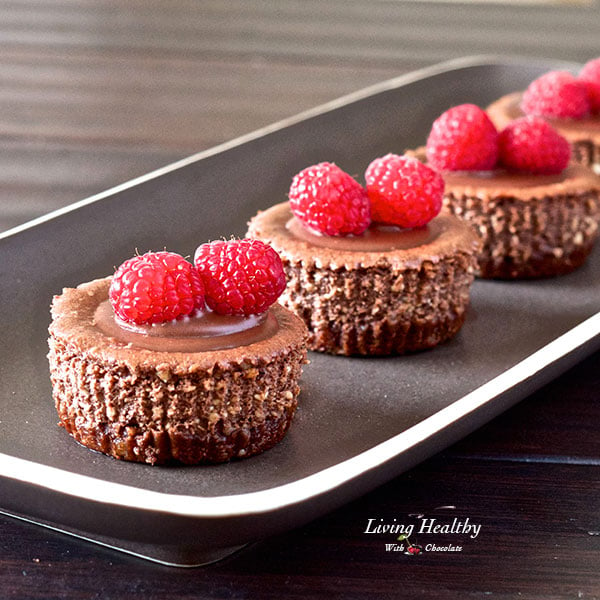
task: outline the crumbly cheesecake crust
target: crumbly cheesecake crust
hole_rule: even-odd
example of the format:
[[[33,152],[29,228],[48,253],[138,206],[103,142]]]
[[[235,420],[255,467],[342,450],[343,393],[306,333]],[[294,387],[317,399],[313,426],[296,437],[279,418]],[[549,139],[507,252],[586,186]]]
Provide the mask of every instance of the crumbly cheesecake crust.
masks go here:
[[[600,179],[590,169],[573,165],[558,175],[547,176],[509,173],[499,171],[486,174],[444,173],[446,188],[444,203],[449,210],[473,225],[484,243],[479,258],[480,276],[487,278],[532,278],[553,276],[568,273],[581,266],[590,252],[597,237],[600,218]]]
[[[548,119],[554,128],[570,142],[572,150],[572,160],[578,164],[600,168],[600,116],[596,115],[582,119]],[[525,115],[521,110],[519,106],[523,92],[515,92],[502,97],[494,102],[486,109],[488,114],[499,131],[512,121]]]
[[[162,352],[137,347],[106,335],[94,323],[95,309],[107,298],[110,277],[83,284],[76,288],[67,289],[53,299],[48,354],[54,400],[61,424],[77,441],[90,448],[121,459],[157,464],[174,460],[189,464],[222,462],[237,457],[250,456],[271,448],[283,438],[288,429],[297,406],[298,382],[306,355],[306,329],[300,320],[281,306],[275,305],[270,309],[280,326],[272,337],[244,346],[208,352]]]
[[[467,225],[451,215],[439,215],[430,226],[435,233],[427,244],[395,249],[369,251],[362,248],[355,251],[337,247],[335,240],[317,245],[292,234],[288,225],[292,216],[288,203],[282,203],[260,213],[250,221],[248,235],[268,241],[281,255],[289,285],[279,300],[302,318],[309,330],[309,349],[345,355],[381,355],[411,352],[432,347],[454,336],[462,326],[469,301],[469,290],[474,277],[478,239]],[[353,243],[348,237],[341,244]]]

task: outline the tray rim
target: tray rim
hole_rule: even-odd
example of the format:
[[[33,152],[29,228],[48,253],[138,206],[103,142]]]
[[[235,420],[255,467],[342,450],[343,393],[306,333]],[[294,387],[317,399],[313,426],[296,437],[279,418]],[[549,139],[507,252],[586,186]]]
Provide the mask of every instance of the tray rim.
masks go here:
[[[0,240],[8,238],[90,204],[204,159],[229,150],[279,130],[383,92],[446,72],[479,66],[506,66],[524,64],[530,65],[537,64],[555,68],[560,67],[567,70],[581,67],[580,63],[542,58],[529,58],[522,56],[505,56],[493,54],[478,54],[452,59],[406,73],[360,89],[237,137],[202,151],[195,153],[95,194],[30,220],[0,233]]]
[[[516,386],[531,378],[551,364],[568,355],[600,335],[600,313],[599,311],[492,379],[440,410],[400,433],[350,458],[292,482],[258,491],[210,497],[159,492],[80,474],[6,454],[0,452],[0,476],[45,488],[52,491],[85,500],[127,508],[154,511],[184,517],[238,517],[266,513],[302,502],[328,492],[380,466],[412,448]],[[574,68],[578,65],[572,62],[491,55],[474,55],[446,61],[372,85],[177,161],[99,193],[0,233],[0,240],[14,236],[77,209],[203,159],[223,152],[300,122],[377,94],[446,72],[477,66],[546,65]]]

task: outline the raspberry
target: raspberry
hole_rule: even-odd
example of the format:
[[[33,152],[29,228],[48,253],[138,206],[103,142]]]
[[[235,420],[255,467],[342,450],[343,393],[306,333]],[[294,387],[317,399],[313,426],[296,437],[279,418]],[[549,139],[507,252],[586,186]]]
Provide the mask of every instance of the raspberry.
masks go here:
[[[560,118],[571,118],[575,119],[584,117],[590,112],[590,105],[588,97],[587,85],[583,82],[578,80],[570,73],[566,71],[550,71],[533,81],[523,94],[520,107],[525,114],[529,115]]]
[[[126,261],[117,269],[110,285],[109,296],[115,314],[123,321],[140,325],[167,322],[192,313],[196,309],[204,308],[204,288],[199,274],[195,268],[180,255],[166,251],[154,253],[149,252],[141,256],[136,256]]]
[[[570,146],[567,140],[558,133],[551,125],[541,118],[537,117],[525,117],[514,120],[499,134],[500,161],[508,168],[535,174],[553,174],[560,173],[567,165],[570,159]]]
[[[442,176],[415,158],[389,154],[383,157],[375,159],[368,167],[365,174],[373,221],[409,228],[424,226],[441,211],[444,183]]]
[[[579,74],[579,79],[583,81],[587,84],[588,92],[588,97],[590,104],[591,112],[600,113],[600,58],[597,58],[586,63]]]
[[[286,280],[281,259],[275,250],[260,240],[252,239],[217,241],[201,245],[196,251],[194,261],[205,287],[206,304],[216,313],[231,315],[249,315],[262,313],[275,302],[285,288]]]
[[[349,175],[332,163],[323,162],[304,169],[293,178],[289,193],[290,207],[295,216],[309,228],[330,236],[361,235],[370,225],[370,206],[366,190]]]
[[[462,104],[449,109],[434,121],[427,141],[426,154],[428,163],[436,170],[488,170],[494,168],[497,160],[497,130],[485,112],[480,108],[472,104]]]

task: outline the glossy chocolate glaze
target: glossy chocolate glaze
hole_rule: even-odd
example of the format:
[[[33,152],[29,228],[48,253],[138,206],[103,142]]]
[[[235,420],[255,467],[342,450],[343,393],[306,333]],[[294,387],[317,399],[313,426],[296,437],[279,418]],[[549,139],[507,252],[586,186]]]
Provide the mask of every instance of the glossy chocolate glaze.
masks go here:
[[[328,265],[332,269],[345,268],[349,270],[387,264],[399,269],[420,268],[424,261],[436,263],[458,253],[472,254],[479,245],[477,237],[470,227],[459,218],[443,211],[425,227],[410,230],[393,227],[372,226],[364,235],[340,237],[321,236],[305,228],[300,222],[296,224],[288,202],[283,202],[257,214],[249,223],[248,236],[268,241],[275,249],[292,263]]]
[[[110,302],[106,300],[99,304],[94,314],[93,324],[106,335],[131,346],[156,351],[179,352],[206,352],[244,346],[272,337],[279,329],[278,320],[268,311],[260,315],[245,317],[239,316],[219,315],[208,310],[201,312],[195,316],[156,325],[133,325],[121,322],[116,319]]]
[[[445,171],[443,175],[446,186],[446,193],[463,194],[468,196],[489,197],[509,196],[523,200],[548,196],[557,196],[579,194],[600,188],[600,178],[588,168],[577,165],[571,165],[558,174],[550,175],[537,175],[526,173],[511,172],[501,169],[486,171],[463,172],[459,171]]]
[[[302,224],[296,217],[291,217],[286,224],[286,229],[295,237],[319,247],[359,252],[385,251],[414,248],[432,242],[439,237],[442,229],[442,223],[434,221],[423,227],[411,229],[405,229],[394,226],[373,224],[362,234],[358,236],[327,236],[313,231]]]

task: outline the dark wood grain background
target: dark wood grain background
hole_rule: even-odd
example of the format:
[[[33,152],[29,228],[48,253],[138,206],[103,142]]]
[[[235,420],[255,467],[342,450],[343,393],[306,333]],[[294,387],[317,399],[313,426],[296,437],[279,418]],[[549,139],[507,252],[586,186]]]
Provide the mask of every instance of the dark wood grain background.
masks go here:
[[[381,80],[454,57],[486,53],[583,61],[600,55],[600,7],[597,2],[563,5],[457,4],[374,0],[283,1],[8,0],[0,4],[0,229],[5,229],[198,151]],[[449,598],[600,598],[600,379],[597,354],[460,443],[363,498],[303,528],[258,543],[217,564],[192,571],[162,567],[6,517],[0,517],[0,599],[53,598]],[[381,538],[363,533],[369,518],[400,519],[414,513],[466,518],[482,524],[482,532],[459,553],[431,553],[414,558],[386,552]]]

